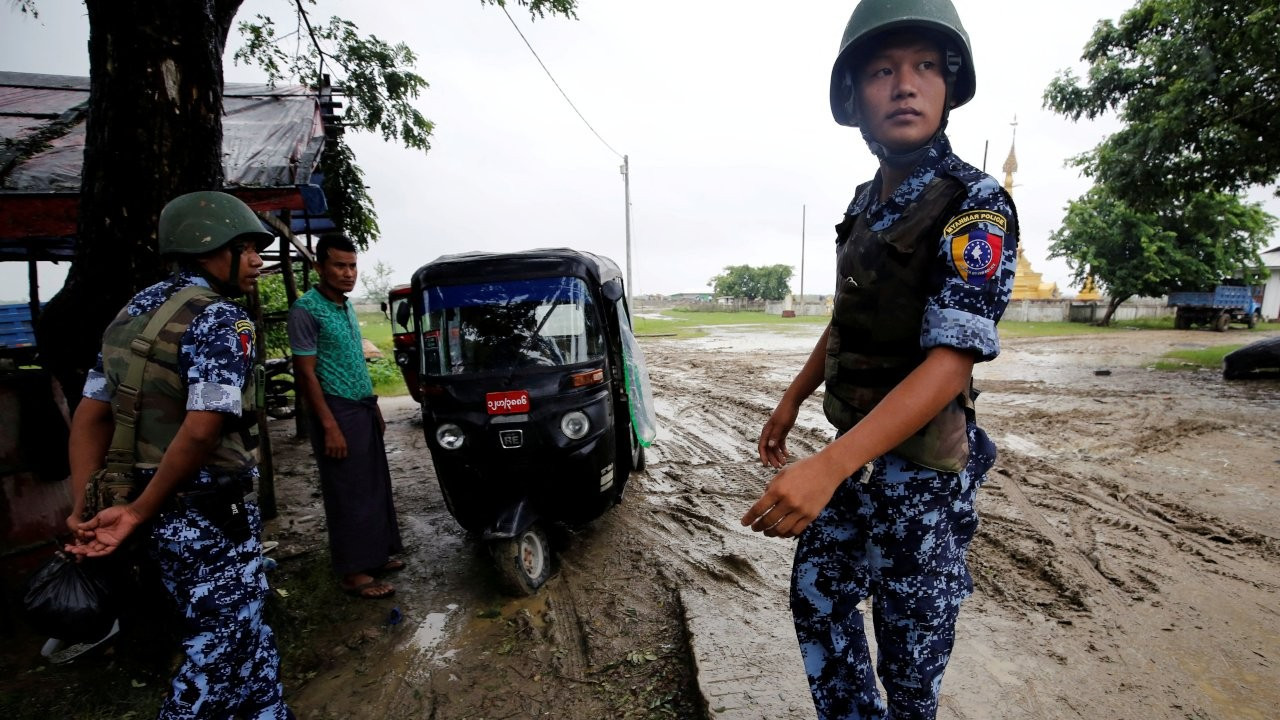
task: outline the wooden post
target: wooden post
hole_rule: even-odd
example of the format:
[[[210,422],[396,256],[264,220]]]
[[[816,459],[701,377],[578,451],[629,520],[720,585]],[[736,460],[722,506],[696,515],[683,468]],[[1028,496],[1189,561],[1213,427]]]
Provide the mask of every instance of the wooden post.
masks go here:
[[[296,280],[293,274],[291,242],[283,234],[280,241],[280,261],[287,298],[287,306],[291,307],[299,296]],[[291,228],[291,210],[281,210],[281,220],[286,228]]]
[[[258,501],[263,521],[277,517],[278,513],[275,495],[273,458],[268,423],[268,417],[262,403],[258,403],[256,410],[259,442],[259,468]],[[259,362],[253,367],[256,374],[266,353],[265,327],[261,296],[256,285],[249,295],[251,310],[257,331],[255,335],[255,348]],[[265,387],[259,386],[256,395],[261,398]],[[258,376],[257,381],[265,382],[264,378]]]

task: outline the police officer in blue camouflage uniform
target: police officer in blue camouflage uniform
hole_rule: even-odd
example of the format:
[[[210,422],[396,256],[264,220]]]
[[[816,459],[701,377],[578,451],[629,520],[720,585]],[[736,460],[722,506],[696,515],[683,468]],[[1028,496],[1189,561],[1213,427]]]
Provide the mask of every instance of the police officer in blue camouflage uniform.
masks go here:
[[[833,68],[830,99],[836,122],[859,128],[880,166],[875,178],[858,188],[837,231],[837,289],[831,322],[762,430],[757,450],[763,463],[781,470],[741,521],[768,536],[799,537],[793,569],[791,603],[801,654],[820,719],[934,719],[942,676],[952,648],[959,605],[973,590],[964,558],[977,526],[975,494],[995,460],[995,446],[975,422],[971,374],[974,363],[993,359],[1000,351],[996,325],[1009,300],[1016,262],[1017,220],[1012,201],[995,180],[954,156],[944,132],[949,111],[973,98],[975,78],[969,39],[950,0],[862,0],[852,14]],[[837,430],[837,440],[815,455],[787,465],[785,442],[803,400],[825,383],[823,410]],[[870,606],[879,657],[872,666],[860,602]],[[877,674],[888,698],[876,690]]]
[[[139,292],[108,327],[98,364],[90,374],[73,420],[70,449],[75,508],[68,521],[76,540],[67,550],[90,558],[112,554],[132,535],[154,561],[183,619],[185,659],[158,714],[164,720],[245,718],[282,720],[293,716],[283,702],[275,637],[262,618],[267,586],[260,539],[261,517],[251,489],[259,473],[250,422],[255,355],[253,327],[244,309],[230,300],[254,288],[262,261],[257,252],[272,240],[250,208],[238,199],[220,192],[195,192],[173,199],[162,211],[159,222],[159,251],[175,268],[173,276]],[[131,462],[110,489],[99,487],[104,463],[111,469],[118,421],[125,401],[133,402],[134,447],[125,451]],[[151,350],[137,351],[143,326],[160,328]],[[139,354],[149,358],[138,374],[128,375]],[[128,377],[141,378],[136,388]]]

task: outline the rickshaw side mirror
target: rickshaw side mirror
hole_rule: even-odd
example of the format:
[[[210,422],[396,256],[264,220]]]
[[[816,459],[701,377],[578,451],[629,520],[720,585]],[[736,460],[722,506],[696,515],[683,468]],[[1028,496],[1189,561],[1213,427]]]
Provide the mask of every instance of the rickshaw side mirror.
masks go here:
[[[411,307],[409,302],[404,302],[397,308],[395,322],[406,330],[410,328],[411,322]]]
[[[601,289],[603,296],[611,302],[617,302],[623,295],[623,290],[621,281],[617,279],[612,279],[602,284]]]

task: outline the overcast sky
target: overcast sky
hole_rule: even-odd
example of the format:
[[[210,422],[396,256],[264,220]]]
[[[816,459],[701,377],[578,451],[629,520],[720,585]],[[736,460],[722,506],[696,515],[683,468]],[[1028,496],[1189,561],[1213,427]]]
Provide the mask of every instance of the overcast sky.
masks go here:
[[[383,239],[362,258],[363,271],[382,260],[394,269],[393,280],[406,283],[414,269],[446,252],[566,246],[608,255],[625,268],[626,250],[621,152],[630,156],[632,215],[632,284],[635,294],[707,291],[708,281],[727,265],[789,264],[796,269],[791,289],[801,291],[802,216],[807,216],[803,282],[805,293],[830,293],[834,278],[833,230],[856,185],[870,178],[876,167],[857,131],[834,124],[828,106],[829,73],[853,0],[698,0],[582,0],[578,21],[548,18],[534,22],[513,8],[512,15],[555,78],[612,151],[584,125],[543,72],[501,10],[473,0],[342,2],[320,0],[313,19],[339,14],[384,40],[407,43],[419,55],[418,70],[431,84],[417,105],[437,126],[430,154],[408,151],[368,135],[350,134],[378,212]],[[1009,152],[1016,115],[1018,172],[1013,195],[1020,213],[1022,250],[1037,271],[1072,295],[1066,262],[1047,259],[1048,235],[1059,225],[1066,203],[1086,191],[1090,182],[1063,164],[1116,128],[1113,122],[1072,123],[1041,108],[1043,90],[1059,69],[1074,67],[1097,20],[1117,17],[1131,4],[1122,0],[1084,0],[1051,4],[1009,0],[955,0],[974,47],[977,82],[976,98],[953,113],[948,134],[963,159],[998,176]],[[81,2],[40,0],[38,21],[19,15],[8,2],[0,12],[0,70],[87,75],[87,24]],[[239,18],[272,13],[287,30],[292,1],[246,0]],[[25,267],[5,262],[0,297],[17,297],[15,283],[25,287]],[[233,66],[227,51],[226,81],[253,82],[263,79],[254,69]],[[44,300],[61,284],[61,271],[49,268],[40,275]]]

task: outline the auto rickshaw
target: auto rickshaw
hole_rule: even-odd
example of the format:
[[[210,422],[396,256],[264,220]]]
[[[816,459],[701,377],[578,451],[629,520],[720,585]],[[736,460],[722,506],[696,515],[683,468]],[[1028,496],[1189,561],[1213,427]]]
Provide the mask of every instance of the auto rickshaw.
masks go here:
[[[394,359],[400,370],[405,383],[414,401],[421,403],[419,376],[419,359],[417,355],[417,343],[414,331],[411,297],[411,285],[405,284],[391,288],[388,294],[388,302],[383,304],[383,309],[392,324],[392,334]]]
[[[656,434],[647,370],[633,333],[621,273],[613,260],[565,248],[509,253],[472,252],[441,257],[417,270],[412,278],[408,301],[411,308],[416,371],[426,439],[447,508],[463,528],[484,537],[505,584],[518,593],[533,594],[551,575],[552,555],[546,529],[550,523],[581,526],[620,502],[630,472],[644,467],[644,451]]]

